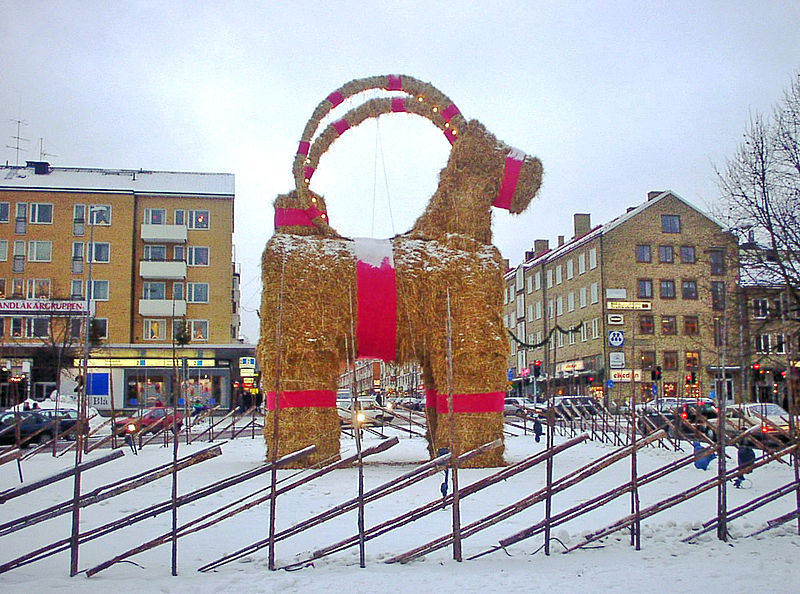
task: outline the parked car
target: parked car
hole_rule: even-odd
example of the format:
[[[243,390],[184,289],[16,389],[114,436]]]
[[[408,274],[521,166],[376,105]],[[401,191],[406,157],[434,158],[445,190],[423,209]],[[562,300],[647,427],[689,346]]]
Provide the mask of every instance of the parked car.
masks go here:
[[[17,429],[13,426],[19,421],[20,444],[24,446],[33,443],[43,444],[51,440],[57,432],[61,433],[74,426],[78,420],[62,419],[57,423],[49,416],[38,411],[23,411],[17,412],[7,411],[0,416],[0,444],[7,445],[12,445],[16,443]]]
[[[782,407],[773,403],[749,403],[745,404],[727,407],[725,412],[726,422],[726,434],[730,437],[734,437],[744,431],[749,430],[750,434],[754,439],[766,445],[779,445],[788,441],[787,435],[789,428],[788,420],[789,415]]]
[[[532,399],[520,397],[506,397],[504,401],[504,415],[515,415],[521,417],[537,413],[538,412],[536,403]]]
[[[381,425],[385,423],[390,422],[394,419],[394,414],[391,413],[391,407],[381,407],[373,396],[360,396],[355,400],[356,410],[356,421],[360,426]],[[352,398],[347,394],[337,393],[337,409],[341,426],[348,426],[352,425],[352,419],[351,406],[354,404]]]
[[[651,402],[648,406],[638,413],[637,426],[639,431],[644,434],[650,433],[662,428],[666,430],[669,436],[690,439],[697,438],[697,430],[714,440],[715,432],[709,424],[713,425],[718,415],[714,402],[709,399],[680,399],[666,398]]]
[[[179,431],[182,426],[182,415],[179,410],[174,412],[172,408],[160,407],[155,407],[144,411],[140,414],[131,416],[125,419],[116,420],[115,425],[115,431],[117,435],[121,435],[137,433],[156,433],[165,429],[173,429],[173,414]]]

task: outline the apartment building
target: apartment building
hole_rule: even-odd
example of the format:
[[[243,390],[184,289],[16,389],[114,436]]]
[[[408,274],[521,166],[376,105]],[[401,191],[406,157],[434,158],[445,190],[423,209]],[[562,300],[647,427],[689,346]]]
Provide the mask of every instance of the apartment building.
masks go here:
[[[86,304],[91,312],[88,390],[91,406],[120,408],[145,404],[156,399],[169,402],[178,389],[173,353],[189,379],[185,395],[229,405],[232,379],[238,376],[238,357],[252,356],[252,349],[238,342],[238,272],[232,258],[234,176],[229,174],[51,167],[47,162],[29,162],[24,166],[0,166],[0,362],[7,371],[0,379],[0,387],[5,403],[26,394],[40,399],[56,388],[57,368],[63,368],[61,393],[72,391],[83,364]],[[72,311],[74,315],[54,314],[52,303]],[[62,353],[69,361],[54,365],[52,359]]]
[[[562,235],[552,249],[547,240],[535,240],[533,250],[525,254],[524,262],[506,274],[505,323],[512,334],[509,379],[513,392],[537,396],[547,389],[554,394],[589,394],[615,401],[652,399],[656,393],[667,396],[714,396],[724,383],[730,399],[738,393],[734,380],[741,375],[741,348],[731,335],[740,320],[735,303],[738,254],[736,239],[715,220],[672,192],[650,192],[646,201],[608,223],[592,228],[590,214],[574,214],[574,235],[567,242]],[[543,377],[534,383],[530,371],[537,360],[542,362]]]

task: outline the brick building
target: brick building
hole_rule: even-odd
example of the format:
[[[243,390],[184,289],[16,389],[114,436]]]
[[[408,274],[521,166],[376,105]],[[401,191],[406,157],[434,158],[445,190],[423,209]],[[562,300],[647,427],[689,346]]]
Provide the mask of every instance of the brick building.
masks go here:
[[[547,240],[535,240],[533,250],[526,253],[524,262],[506,274],[505,324],[524,345],[512,340],[508,376],[516,393],[540,394],[547,385],[554,394],[593,394],[617,401],[628,400],[635,392],[637,400],[653,398],[652,372],[661,371],[656,391],[665,396],[712,395],[720,388],[724,370],[729,397],[737,396],[736,378],[741,376],[741,349],[735,336],[740,326],[735,296],[738,267],[737,239],[709,216],[672,192],[649,192],[647,201],[604,225],[592,227],[589,214],[575,214],[573,237],[566,242],[562,235],[553,249]],[[544,380],[534,386],[529,373],[535,360],[541,360]]]
[[[5,308],[0,319],[0,361],[10,377],[0,377],[0,390],[7,401],[12,386],[22,395],[44,398],[55,387],[57,378],[50,360],[57,345],[68,356],[62,392],[71,392],[81,364],[85,332],[83,316],[25,315],[26,308],[40,307],[42,302],[84,304],[91,300],[93,346],[89,360],[90,405],[100,408],[110,407],[112,395],[117,408],[156,399],[169,400],[174,390],[173,338],[185,329],[189,341],[177,354],[187,362],[190,394],[230,404],[232,378],[237,376],[238,357],[253,353],[238,341],[238,273],[232,258],[234,179],[232,174],[218,174],[51,167],[47,162],[30,162],[25,166],[0,166],[0,297]],[[18,379],[16,387],[1,380]]]

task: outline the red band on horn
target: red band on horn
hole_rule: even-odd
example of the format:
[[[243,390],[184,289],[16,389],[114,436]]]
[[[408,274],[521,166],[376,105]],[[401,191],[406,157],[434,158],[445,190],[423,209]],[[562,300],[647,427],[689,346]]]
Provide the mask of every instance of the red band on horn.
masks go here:
[[[452,104],[443,110],[441,114],[443,118],[446,122],[450,122],[450,121],[455,115],[461,113],[455,104]]]
[[[313,167],[307,166],[306,166],[303,171],[303,175],[305,180],[310,180],[315,170]]]
[[[330,94],[327,99],[332,105],[332,107],[335,107],[342,103],[344,99],[342,94],[337,91]]]
[[[493,203],[493,206],[509,210],[517,184],[525,154],[513,148],[506,158],[505,162],[502,182],[498,194]]]
[[[386,89],[392,91],[398,91],[403,90],[401,77],[397,75],[388,75],[388,79]]]
[[[490,392],[488,393],[464,394],[453,394],[453,413],[479,413],[502,412],[504,409],[504,392]],[[437,411],[440,415],[449,413],[448,399],[448,395],[439,393],[437,400]]]
[[[303,155],[307,156],[309,152],[310,148],[310,142],[306,141],[300,141],[298,147],[297,154]]]
[[[444,128],[444,133],[451,145],[454,144],[454,143],[456,139],[456,135],[451,128],[446,128],[445,130]]]
[[[278,400],[279,409],[296,408],[334,408],[336,405],[336,392],[332,390],[304,390],[300,391],[284,391],[280,392]],[[275,410],[276,398],[274,392],[269,392],[267,396],[267,410]]]
[[[343,118],[332,123],[332,127],[336,130],[339,135],[342,135],[345,131],[349,129],[350,127],[349,123]]]
[[[391,99],[391,107],[393,112],[406,112],[405,105],[405,99],[402,97],[396,97]]]

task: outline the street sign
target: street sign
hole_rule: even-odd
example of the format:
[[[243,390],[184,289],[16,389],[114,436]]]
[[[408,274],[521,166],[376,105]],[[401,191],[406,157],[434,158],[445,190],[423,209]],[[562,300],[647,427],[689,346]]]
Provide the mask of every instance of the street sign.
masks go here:
[[[625,356],[624,352],[609,352],[609,367],[613,369],[621,369],[625,367]]]
[[[652,310],[652,303],[648,301],[607,301],[606,305],[607,309],[614,310],[636,310],[640,311],[645,310]]]
[[[624,331],[618,330],[612,330],[614,331],[609,331],[608,338],[609,345],[613,347],[620,347],[624,345]]]
[[[606,386],[608,389],[612,389],[614,386],[614,381],[609,379],[609,380],[606,381]]]
[[[624,315],[617,313],[608,313],[607,316],[607,320],[609,325],[620,325],[624,324]]]
[[[656,383],[653,383],[651,387],[651,389],[653,396],[656,396],[658,392],[657,385]]]

